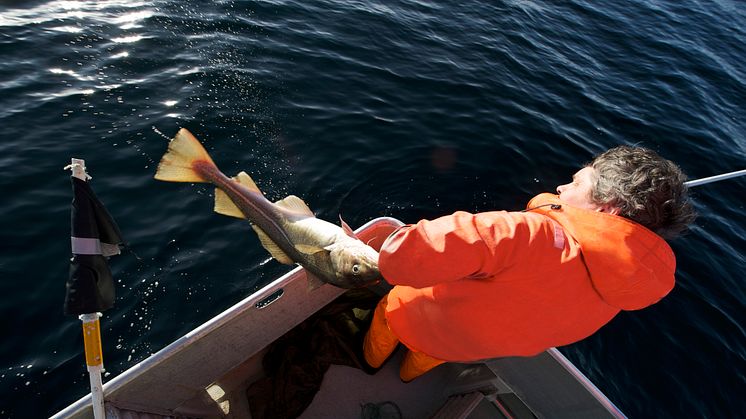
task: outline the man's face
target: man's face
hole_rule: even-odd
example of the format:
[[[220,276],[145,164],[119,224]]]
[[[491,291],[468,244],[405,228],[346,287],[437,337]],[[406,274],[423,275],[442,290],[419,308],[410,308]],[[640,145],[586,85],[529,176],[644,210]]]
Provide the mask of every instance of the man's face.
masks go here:
[[[591,193],[595,177],[595,169],[591,167],[585,167],[573,175],[573,182],[558,186],[557,190],[560,200],[572,206],[590,210],[598,210],[602,207],[592,202]]]

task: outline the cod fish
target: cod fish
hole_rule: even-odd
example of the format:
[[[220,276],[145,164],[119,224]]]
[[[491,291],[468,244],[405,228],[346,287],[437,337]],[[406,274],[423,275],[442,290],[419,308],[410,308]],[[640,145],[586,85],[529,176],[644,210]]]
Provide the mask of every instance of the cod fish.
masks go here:
[[[167,150],[160,162],[154,178],[161,181],[211,183],[216,186],[214,211],[221,214],[249,220],[265,249],[278,261],[284,264],[301,264],[309,274],[309,286],[320,285],[319,280],[343,288],[359,288],[377,283],[382,279],[378,267],[378,252],[358,239],[348,225],[340,218],[342,227],[317,218],[305,203],[298,196],[291,195],[275,203],[267,200],[249,175],[243,172],[231,179],[220,171],[199,141],[187,130],[182,128],[170,142]]]

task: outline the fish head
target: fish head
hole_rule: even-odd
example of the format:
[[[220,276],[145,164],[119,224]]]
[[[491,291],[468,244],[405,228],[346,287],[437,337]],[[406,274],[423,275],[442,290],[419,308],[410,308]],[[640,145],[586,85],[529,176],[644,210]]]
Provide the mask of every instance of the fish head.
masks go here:
[[[324,248],[330,252],[331,263],[337,282],[335,285],[345,288],[359,288],[378,283],[382,278],[378,268],[378,253],[371,247],[356,239],[349,238],[349,240],[340,240]]]

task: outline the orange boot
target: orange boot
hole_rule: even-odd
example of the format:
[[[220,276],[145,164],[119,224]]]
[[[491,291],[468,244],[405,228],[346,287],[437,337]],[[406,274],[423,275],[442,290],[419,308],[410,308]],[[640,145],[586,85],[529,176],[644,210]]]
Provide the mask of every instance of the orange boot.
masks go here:
[[[371,325],[364,339],[363,350],[365,360],[372,368],[379,368],[384,362],[393,352],[399,342],[398,338],[394,335],[388,327],[385,316],[385,311],[388,295],[386,295],[379,302],[375,310]]]
[[[406,354],[401,364],[400,371],[400,377],[402,381],[406,383],[411,381],[435,367],[446,362],[432,357],[421,352],[414,351],[410,349]]]

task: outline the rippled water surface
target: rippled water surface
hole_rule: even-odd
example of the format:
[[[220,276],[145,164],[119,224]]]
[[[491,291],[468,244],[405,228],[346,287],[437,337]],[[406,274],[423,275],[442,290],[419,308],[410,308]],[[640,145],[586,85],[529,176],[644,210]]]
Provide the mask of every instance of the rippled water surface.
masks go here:
[[[128,1],[0,2],[0,149],[2,201],[0,208],[0,292],[3,296],[0,350],[0,417],[45,417],[59,410],[88,392],[78,321],[61,314],[69,254],[69,177],[62,169],[74,157],[86,159],[94,188],[118,222],[133,251],[111,260],[118,287],[116,306],[102,320],[107,381],[287,270],[267,257],[245,223],[212,213],[212,191],[207,186],[156,182],[151,177],[170,137],[182,126],[197,134],[226,174],[247,170],[272,200],[292,193],[303,197],[321,218],[334,221],[340,212],[353,227],[384,214],[409,222],[462,210],[521,209],[534,194],[552,190],[595,154],[617,144],[642,144],[679,163],[692,179],[746,167],[746,7],[740,1],[403,1]],[[700,217],[690,234],[672,243],[678,257],[677,287],[663,302],[642,311],[623,313],[593,337],[561,350],[630,417],[734,417],[745,410],[746,364],[744,257],[746,178],[693,189]]]

